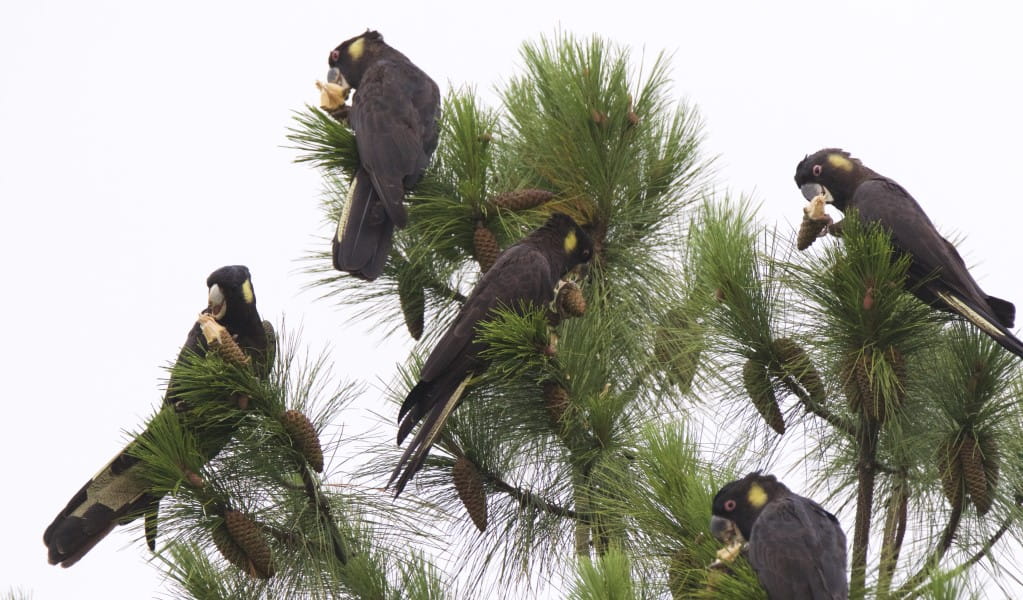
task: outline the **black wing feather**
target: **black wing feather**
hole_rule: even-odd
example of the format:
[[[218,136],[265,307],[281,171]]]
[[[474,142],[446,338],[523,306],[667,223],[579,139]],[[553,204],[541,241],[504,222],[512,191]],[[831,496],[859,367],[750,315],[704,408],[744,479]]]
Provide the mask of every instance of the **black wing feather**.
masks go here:
[[[396,495],[400,494],[406,484],[423,463],[446,420],[461,399],[460,390],[465,381],[480,364],[477,357],[482,347],[475,339],[478,324],[490,317],[493,310],[502,306],[517,311],[524,300],[537,305],[552,301],[560,274],[555,272],[547,255],[538,247],[519,243],[504,251],[475,287],[450,327],[434,348],[421,370],[420,380],[406,398],[399,412],[398,444],[402,442],[422,418],[422,424],[395,467],[388,485],[396,481]]]
[[[914,293],[927,303],[964,316],[1001,345],[1023,358],[1023,343],[1010,333],[1006,327],[1012,325],[1015,310],[1011,303],[987,296],[973,278],[955,247],[939,233],[913,197],[901,186],[888,178],[876,178],[865,181],[857,187],[850,206],[856,208],[864,221],[881,223],[890,232],[893,245],[911,256],[912,260],[909,273],[912,284],[924,282]]]
[[[846,539],[835,517],[813,501],[793,494],[770,502],[763,510],[753,526],[746,556],[771,600],[845,600],[848,596],[848,584],[846,580]]]
[[[401,84],[407,76],[407,68],[396,61],[381,61],[365,74],[356,93],[349,115],[349,121],[355,133],[361,166],[366,169],[390,218],[398,228],[403,228],[408,220],[403,202],[407,184],[406,178],[417,181],[428,164],[429,156],[424,150],[424,125],[411,97]]]

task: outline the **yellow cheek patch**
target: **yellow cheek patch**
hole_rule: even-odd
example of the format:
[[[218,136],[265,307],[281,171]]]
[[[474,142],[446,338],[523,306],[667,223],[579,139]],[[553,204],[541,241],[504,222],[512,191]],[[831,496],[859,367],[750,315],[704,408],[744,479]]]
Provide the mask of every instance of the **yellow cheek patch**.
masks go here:
[[[353,60],[357,60],[363,55],[365,42],[363,38],[359,38],[350,45],[348,49],[348,53]]]
[[[577,237],[575,231],[570,231],[566,236],[564,240],[564,249],[566,253],[572,253],[576,247],[578,242]]]
[[[767,502],[768,496],[764,489],[757,483],[752,484],[748,493],[748,501],[754,508],[759,509]]]
[[[248,279],[241,286],[242,295],[244,300],[247,304],[252,304],[254,301],[254,295],[251,283]]]
[[[854,166],[851,160],[839,154],[829,154],[826,161],[833,167],[848,172],[852,171]]]

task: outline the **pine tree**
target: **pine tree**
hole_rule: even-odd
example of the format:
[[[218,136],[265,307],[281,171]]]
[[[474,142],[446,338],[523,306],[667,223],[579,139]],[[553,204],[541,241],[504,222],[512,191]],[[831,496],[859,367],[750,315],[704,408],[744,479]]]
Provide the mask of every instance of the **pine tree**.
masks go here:
[[[356,391],[323,388],[327,364],[299,359],[293,346],[281,351],[265,385],[216,358],[186,364],[176,376],[200,404],[218,407],[239,423],[234,439],[209,465],[195,459],[194,442],[171,418],[141,447],[155,488],[168,493],[160,525],[167,550],[159,554],[184,597],[282,597],[434,598],[548,590],[555,598],[765,598],[749,565],[741,557],[724,570],[709,568],[719,547],[707,529],[713,495],[722,484],[751,469],[790,465],[810,479],[801,491],[842,516],[850,542],[851,598],[964,597],[972,565],[998,557],[992,547],[1017,525],[1023,480],[1018,464],[1023,380],[1018,363],[984,336],[921,303],[903,291],[908,261],[894,257],[886,234],[847,217],[840,242],[823,239],[797,254],[794,234],[761,226],[749,201],[716,194],[695,108],[672,99],[665,56],[638,70],[629,52],[600,39],[560,35],[523,46],[523,74],[508,80],[499,108],[484,106],[472,88],[452,91],[444,101],[440,146],[425,177],[408,199],[409,226],[398,232],[384,275],[370,283],[335,274],[326,250],[309,256],[309,269],[326,295],[393,334],[406,329],[418,344],[388,390],[394,416],[426,356],[496,252],[517,241],[554,211],[566,212],[592,230],[597,252],[589,268],[568,278],[553,305],[500,313],[478,330],[490,367],[475,379],[413,485],[395,502],[382,488],[401,451],[391,443],[376,443],[357,472],[338,473],[333,456],[353,452],[352,440],[324,436]],[[305,160],[325,172],[324,216],[333,229],[358,159],[352,131],[325,112],[311,108],[298,114],[289,138]],[[423,553],[438,546],[451,570],[441,573]],[[225,408],[224,398],[248,397],[246,408]]]

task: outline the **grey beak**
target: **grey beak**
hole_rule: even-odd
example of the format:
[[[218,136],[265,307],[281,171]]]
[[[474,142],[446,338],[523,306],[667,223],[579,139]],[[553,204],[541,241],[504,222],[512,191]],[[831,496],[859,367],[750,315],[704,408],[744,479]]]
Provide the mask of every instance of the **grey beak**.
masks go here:
[[[710,531],[715,538],[724,543],[731,543],[737,532],[735,524],[732,521],[715,515],[711,517],[710,526]]]
[[[811,201],[815,197],[823,193],[824,187],[817,183],[806,183],[800,187],[802,194],[807,201]]]
[[[329,70],[326,78],[328,83],[332,83],[340,85],[343,87],[347,87],[347,82],[345,81],[343,76],[338,68],[334,67]]]

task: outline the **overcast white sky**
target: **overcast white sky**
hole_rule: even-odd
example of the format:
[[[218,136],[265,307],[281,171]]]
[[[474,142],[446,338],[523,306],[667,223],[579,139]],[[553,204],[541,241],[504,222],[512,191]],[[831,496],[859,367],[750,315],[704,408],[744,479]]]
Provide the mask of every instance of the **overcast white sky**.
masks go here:
[[[7,335],[0,349],[5,415],[0,421],[0,445],[4,474],[1,499],[0,592],[17,585],[43,599],[72,597],[147,598],[161,593],[160,577],[130,533],[118,530],[69,571],[47,566],[42,531],[80,485],[122,447],[122,430],[135,428],[161,399],[162,366],[174,358],[197,312],[205,306],[205,276],[220,265],[248,264],[263,317],[304,324],[306,345],[332,345],[338,375],[369,383],[359,410],[382,406],[376,381],[387,380],[407,350],[400,338],[386,343],[306,291],[296,262],[322,234],[318,173],[296,164],[284,136],[293,110],[318,99],[312,81],[325,75],[327,54],[339,42],[371,26],[437,80],[443,90],[471,82],[487,93],[519,69],[520,42],[557,31],[601,35],[651,57],[661,50],[671,52],[677,94],[698,104],[706,121],[706,152],[719,155],[720,185],[756,194],[765,222],[797,225],[803,201],[791,178],[798,160],[823,146],[841,146],[908,188],[943,232],[966,236],[960,247],[986,292],[1023,304],[1018,224],[1023,216],[1018,182],[1023,156],[1021,9],[1017,3],[955,2],[424,2],[190,2],[14,2],[0,8],[0,278]]]

